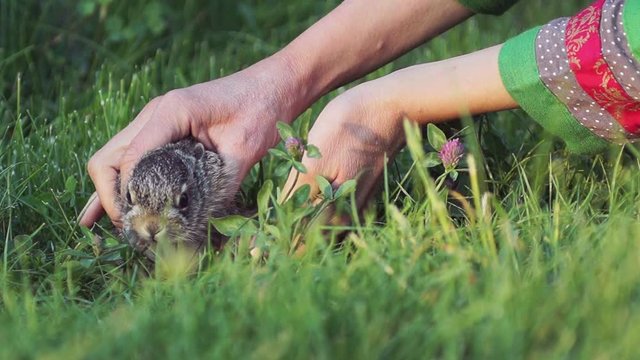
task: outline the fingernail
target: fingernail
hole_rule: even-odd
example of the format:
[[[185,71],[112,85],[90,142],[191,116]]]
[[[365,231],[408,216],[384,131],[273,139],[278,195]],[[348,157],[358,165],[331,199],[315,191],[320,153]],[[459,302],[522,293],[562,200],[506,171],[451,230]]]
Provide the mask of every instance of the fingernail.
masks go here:
[[[120,220],[113,220],[111,221],[114,226],[119,229],[122,229],[123,227],[123,222]]]
[[[77,223],[79,223],[82,219],[92,204],[98,197],[98,196],[97,192],[94,192],[90,197],[87,202],[86,204],[80,212],[76,220]]]

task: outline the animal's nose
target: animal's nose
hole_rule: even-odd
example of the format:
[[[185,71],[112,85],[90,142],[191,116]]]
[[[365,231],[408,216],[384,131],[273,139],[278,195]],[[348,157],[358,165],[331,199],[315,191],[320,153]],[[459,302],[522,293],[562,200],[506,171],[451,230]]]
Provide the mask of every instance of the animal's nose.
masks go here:
[[[147,227],[147,231],[149,234],[149,236],[150,240],[155,241],[155,237],[158,233],[159,232],[159,228],[157,224],[149,224]]]

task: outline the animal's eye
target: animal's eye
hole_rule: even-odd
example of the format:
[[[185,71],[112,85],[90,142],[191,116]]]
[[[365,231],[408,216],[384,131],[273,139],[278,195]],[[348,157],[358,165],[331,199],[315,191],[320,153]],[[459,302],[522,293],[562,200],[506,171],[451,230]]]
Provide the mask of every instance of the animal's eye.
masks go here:
[[[129,204],[132,205],[133,201],[132,200],[131,194],[129,190],[127,190],[126,195],[126,199]]]
[[[180,195],[177,202],[177,206],[179,209],[183,209],[187,207],[188,205],[188,197],[186,193],[186,192]]]

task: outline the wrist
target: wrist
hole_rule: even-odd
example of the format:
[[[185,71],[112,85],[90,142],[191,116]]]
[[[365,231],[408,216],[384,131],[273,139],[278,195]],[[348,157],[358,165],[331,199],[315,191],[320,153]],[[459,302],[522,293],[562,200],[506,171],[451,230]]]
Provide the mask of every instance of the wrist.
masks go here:
[[[304,72],[303,65],[299,60],[294,58],[289,54],[281,51],[251,66],[243,71],[247,75],[257,79],[258,92],[263,96],[262,100],[267,99],[277,114],[277,120],[290,123],[316,101],[322,94],[310,85],[310,82]]]

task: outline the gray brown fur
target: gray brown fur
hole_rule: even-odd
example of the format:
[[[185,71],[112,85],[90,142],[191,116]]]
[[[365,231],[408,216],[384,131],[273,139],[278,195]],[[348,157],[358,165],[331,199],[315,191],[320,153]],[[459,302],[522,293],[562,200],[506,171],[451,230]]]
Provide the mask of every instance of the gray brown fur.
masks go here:
[[[173,144],[169,144],[145,154],[134,168],[126,189],[119,197],[119,204],[123,219],[123,237],[136,249],[153,258],[153,249],[158,239],[166,238],[173,243],[180,243],[194,249],[202,249],[211,234],[212,245],[219,248],[223,243],[223,238],[208,226],[210,217],[221,217],[235,212],[235,197],[233,183],[235,172],[234,167],[224,161],[217,153],[203,149],[203,145],[192,139],[186,139]],[[187,196],[187,206],[181,206],[181,196]]]

